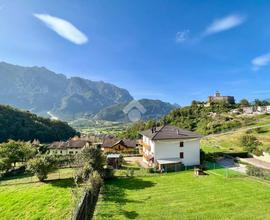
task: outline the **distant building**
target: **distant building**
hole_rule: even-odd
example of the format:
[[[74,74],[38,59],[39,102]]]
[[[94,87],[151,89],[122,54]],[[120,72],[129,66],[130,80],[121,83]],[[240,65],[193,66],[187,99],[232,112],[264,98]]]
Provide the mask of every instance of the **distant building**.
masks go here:
[[[101,148],[104,152],[105,153],[131,153],[135,152],[137,147],[137,143],[136,140],[124,139],[119,139],[107,137],[108,138],[104,138],[102,145],[102,148]]]
[[[234,96],[221,96],[220,92],[217,91],[214,96],[209,96],[208,99],[208,103],[224,102],[227,103],[231,104],[235,104],[235,101]]]
[[[267,111],[267,106],[257,106],[257,111],[261,113],[266,113]]]
[[[270,106],[249,106],[247,107],[242,107],[243,113],[246,114],[257,114],[270,113]]]
[[[242,107],[244,115],[245,114],[254,114],[252,113],[256,112],[256,107],[254,106],[248,106],[246,107]]]
[[[87,140],[83,140],[79,138],[74,138],[64,142],[65,141],[54,142],[48,147],[49,153],[49,154],[58,155],[71,155],[76,154],[81,152],[84,147],[92,145],[92,142],[91,142]]]

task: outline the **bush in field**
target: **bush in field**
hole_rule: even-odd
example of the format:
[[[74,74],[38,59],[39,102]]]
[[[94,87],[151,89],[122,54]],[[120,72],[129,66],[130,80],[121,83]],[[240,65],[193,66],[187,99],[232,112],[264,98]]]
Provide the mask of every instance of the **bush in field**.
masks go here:
[[[49,172],[51,172],[57,168],[56,164],[57,164],[56,160],[54,157],[47,155],[46,156],[42,156],[29,160],[28,165],[28,170],[35,174],[40,181],[42,182],[46,179]]]
[[[8,142],[0,144],[0,171],[4,171],[6,172],[13,167],[15,167],[17,162],[25,162],[31,158],[37,153],[36,149],[32,146],[30,142],[27,142],[10,140]]]
[[[247,99],[243,99],[241,101],[240,99],[240,104],[243,108],[244,107],[250,106],[250,104],[248,100]]]
[[[270,180],[270,171],[265,169],[256,167],[251,165],[248,165],[247,168],[247,172],[246,172],[248,175],[258,177],[266,180]]]
[[[268,131],[264,128],[262,127],[258,127],[253,130],[257,133],[258,133],[258,134],[267,132]]]
[[[91,191],[93,194],[93,195],[97,196],[99,192],[99,190],[101,186],[103,183],[103,181],[100,175],[97,171],[93,171],[90,176],[87,182],[87,185],[91,187]]]
[[[78,184],[82,182],[84,182],[88,180],[90,175],[93,171],[93,169],[89,164],[85,163],[82,167],[80,167],[75,171],[75,175],[74,179],[76,184]]]
[[[107,180],[105,179],[112,179],[114,176],[114,171],[113,167],[109,166],[106,166],[103,170],[103,171],[102,175],[103,179]]]
[[[88,165],[94,169],[92,170],[95,170],[99,172],[102,171],[103,167],[105,163],[105,158],[100,148],[95,146],[88,146],[90,147],[85,147],[79,155],[78,153],[77,162],[80,164],[90,164]]]
[[[30,142],[27,142],[10,140],[9,141],[0,145],[0,158],[8,158],[11,163],[12,163],[15,167],[17,162],[24,162],[26,161],[35,155],[36,151],[36,149],[32,146]]]
[[[265,174],[263,174],[263,170],[259,168],[249,165],[248,164],[246,173],[251,176],[261,177]]]
[[[85,147],[82,151],[82,152],[76,155],[76,163],[79,167],[80,168],[76,171],[75,178],[75,182],[78,183],[84,181],[86,181],[90,176],[93,171],[97,171],[101,174],[103,172],[103,168],[105,164],[105,158],[100,148],[96,146],[88,146],[90,147]]]
[[[8,170],[10,170],[12,166],[12,165],[8,158],[0,158],[0,171],[8,172]]]
[[[262,144],[261,143],[255,136],[251,135],[244,135],[240,138],[240,142],[241,144],[247,152],[252,153],[258,156],[262,155],[262,150],[258,147]]]

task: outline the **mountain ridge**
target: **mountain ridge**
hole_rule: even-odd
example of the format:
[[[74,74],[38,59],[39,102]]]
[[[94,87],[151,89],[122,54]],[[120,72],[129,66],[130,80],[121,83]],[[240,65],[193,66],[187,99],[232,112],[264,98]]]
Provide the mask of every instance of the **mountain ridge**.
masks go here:
[[[31,111],[39,115],[48,116],[47,111],[59,118],[67,121],[82,117],[98,117],[102,119],[107,118],[106,114],[104,112],[106,108],[126,104],[134,99],[126,89],[118,87],[113,84],[102,81],[94,81],[76,76],[68,77],[65,75],[60,73],[56,73],[44,67],[39,67],[35,66],[31,67],[25,67],[4,62],[0,62],[0,103],[14,106],[14,107]],[[159,104],[162,108],[160,110],[156,108],[157,114],[153,112],[150,113],[155,117],[168,112],[163,112],[163,106],[164,105],[168,111],[173,110],[173,105],[169,106],[170,104],[159,100]],[[158,104],[148,98],[148,101],[144,101],[150,110],[149,103]],[[123,116],[119,117],[111,118],[113,121],[118,120],[122,120]],[[99,112],[103,112],[104,118],[100,117],[101,113]]]

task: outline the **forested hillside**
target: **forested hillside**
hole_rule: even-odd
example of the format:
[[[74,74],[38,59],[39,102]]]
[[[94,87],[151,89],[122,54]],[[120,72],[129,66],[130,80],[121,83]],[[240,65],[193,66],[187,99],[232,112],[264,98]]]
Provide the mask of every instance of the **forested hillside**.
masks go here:
[[[32,113],[15,109],[9,106],[0,105],[0,143],[9,139],[19,140],[23,140],[25,141],[37,139],[42,142],[50,142],[58,140],[64,140],[76,135],[76,131],[67,124],[67,123],[56,120],[52,120],[40,117]]]
[[[217,133],[237,127],[249,124],[253,121],[253,117],[246,117],[238,115],[231,114],[229,111],[240,106],[223,103],[213,103],[209,106],[205,106],[205,103],[193,101],[191,105],[182,108],[178,108],[169,113],[165,116],[159,120],[150,120],[146,122],[141,122],[134,124],[121,134],[121,136],[132,138],[138,137],[139,131],[150,128],[153,126],[157,126],[165,124],[172,124],[177,126],[181,128],[187,129],[204,135]]]
[[[145,111],[142,115],[141,114],[143,120],[156,119],[160,118],[167,114],[171,111],[177,107],[169,103],[158,100],[144,99],[138,100],[138,102],[144,107]],[[126,122],[130,121],[129,120],[127,116],[124,112],[124,108],[129,104],[127,103],[122,103],[124,104],[119,104],[111,106],[108,107],[100,111],[95,117],[97,119],[111,121]]]

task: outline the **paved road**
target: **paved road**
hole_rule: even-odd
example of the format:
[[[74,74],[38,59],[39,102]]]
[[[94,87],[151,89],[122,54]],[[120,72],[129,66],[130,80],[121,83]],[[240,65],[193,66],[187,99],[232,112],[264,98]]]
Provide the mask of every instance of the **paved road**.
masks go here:
[[[241,158],[241,161],[251,164],[251,165],[265,169],[269,169],[270,171],[270,163],[265,161],[260,160],[255,158]]]
[[[223,159],[220,159],[216,162],[219,162],[217,163],[224,167],[229,169],[232,170],[242,173],[246,173],[246,166],[244,165],[235,163],[233,159],[225,158],[221,158]]]

